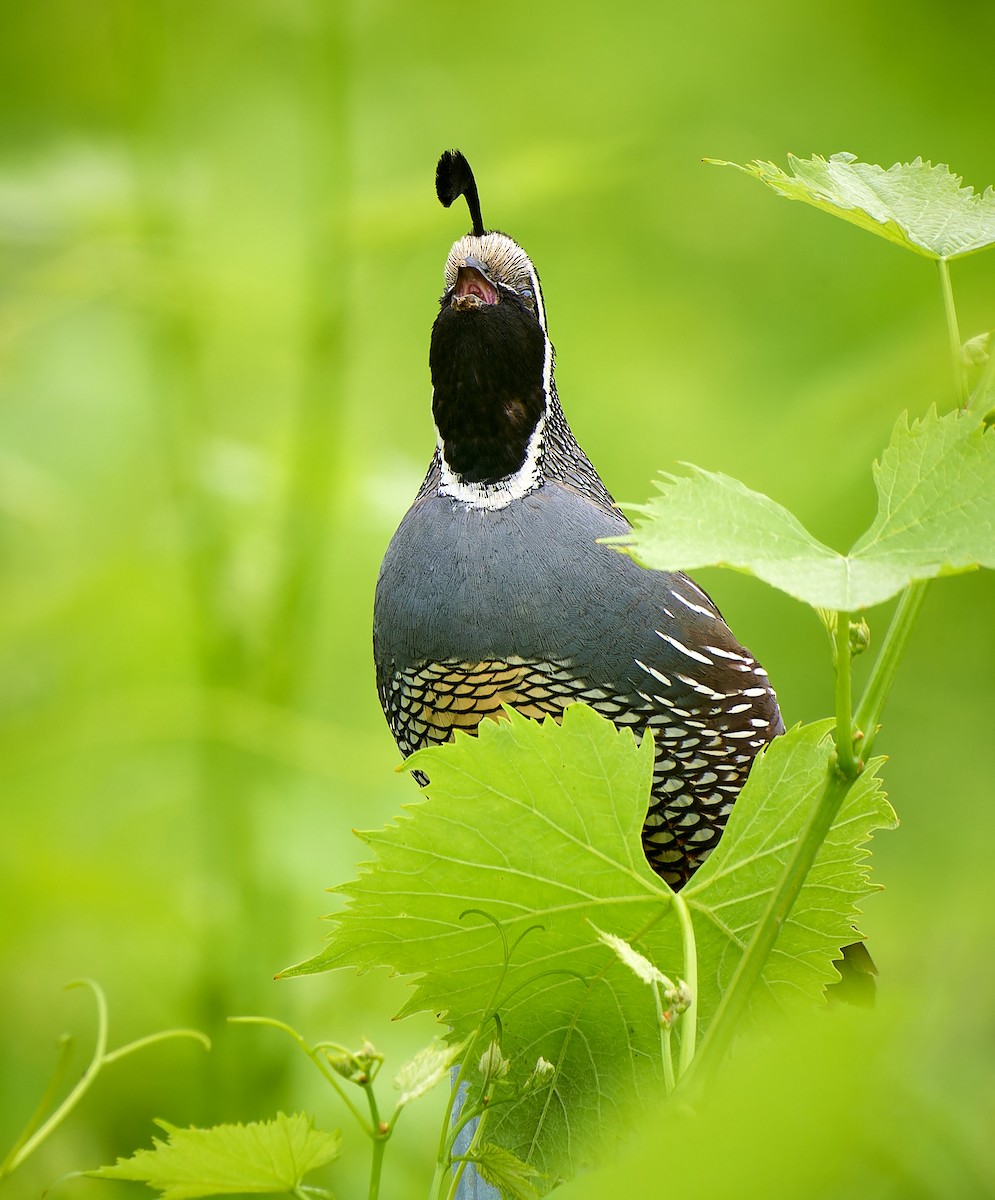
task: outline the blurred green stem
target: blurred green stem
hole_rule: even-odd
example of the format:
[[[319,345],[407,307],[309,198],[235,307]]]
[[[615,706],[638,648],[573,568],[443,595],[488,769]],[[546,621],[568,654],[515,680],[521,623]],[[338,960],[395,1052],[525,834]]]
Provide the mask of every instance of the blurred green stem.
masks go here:
[[[854,725],[852,709],[852,653],[850,641],[850,613],[842,611],[835,613],[834,644],[835,672],[836,676],[835,695],[836,732],[835,736],[837,767],[844,779],[852,780],[859,774],[861,767],[854,754]]]
[[[372,1135],[372,1149],[369,1190],[368,1194],[369,1200],[378,1200],[384,1155],[387,1143],[392,1132],[393,1122],[389,1123],[382,1122],[371,1079],[362,1085],[369,1104]]]
[[[679,892],[674,894],[674,905],[681,928],[683,948],[683,980],[691,994],[691,1006],[683,1016],[681,1022],[678,1078],[684,1075],[690,1067],[696,1051],[699,1002],[696,940],[689,907]]]
[[[807,874],[861,766],[854,754],[854,730],[863,734],[860,757],[866,761],[877,734],[878,723],[928,585],[924,580],[906,587],[899,601],[854,716],[852,709],[850,614],[841,611],[835,614],[834,644],[836,664],[836,770],[831,770],[818,801],[773,894],[767,912],[754,931],[720,1003],[702,1049],[694,1064],[717,1064],[728,1045],[740,1016]],[[939,259],[938,265],[951,361],[958,402],[963,408],[968,402],[967,380],[962,356],[959,328],[947,260]],[[991,382],[991,371],[987,369],[977,388],[984,393]]]
[[[89,1089],[103,1067],[138,1050],[161,1041],[177,1037],[192,1038],[201,1042],[209,1050],[210,1041],[198,1031],[186,1029],[172,1029],[145,1036],[107,1053],[108,1017],[106,999],[100,986],[92,980],[84,979],[69,984],[66,988],[87,987],[95,998],[97,1013],[97,1032],[93,1054],[76,1085],[48,1118],[42,1122],[42,1117],[52,1100],[67,1061],[72,1039],[63,1038],[55,1071],[42,1099],[22,1133],[0,1165],[0,1182],[14,1172],[51,1134],[63,1122]]]
[[[672,1045],[672,1022],[666,1019],[659,982],[654,981],[651,986],[654,1000],[661,1044],[661,1059],[663,1064],[665,1089],[667,1094],[671,1093],[674,1089],[676,1081],[673,1062]]]
[[[821,847],[853,783],[830,764],[822,790],[794,847],[792,854],[773,891],[765,913],[756,926],[717,1008],[706,1037],[685,1079],[694,1080],[696,1088],[721,1061],[743,1015],[754,987]]]
[[[855,728],[863,733],[862,755],[866,759],[876,738],[882,712],[928,586],[928,581],[920,580],[908,586],[901,595],[855,715]],[[948,261],[942,257],[937,260],[951,366],[958,406],[965,408],[969,402],[967,375],[963,358],[960,331],[951,281]],[[977,390],[983,394],[990,380],[991,358]]]
[[[961,339],[949,270],[949,262],[944,258],[938,258],[937,263],[940,277],[941,289],[951,362],[954,376],[955,392],[958,405],[962,408],[966,406],[968,398],[966,376],[964,368]]]
[[[849,612],[836,612],[833,632],[836,670],[835,704],[836,712],[836,749],[821,792],[775,888],[762,918],[755,928],[720,1002],[701,1050],[688,1071],[698,1082],[720,1062],[749,1001],[750,996],[809,872],[852,785],[862,768],[854,753],[854,725],[852,711],[850,620]]]
[[[375,1137],[375,1127],[370,1125],[358,1107],[354,1105],[335,1072],[329,1067],[324,1053],[329,1050],[342,1051],[346,1049],[336,1043],[322,1042],[312,1046],[294,1029],[286,1023],[275,1018],[251,1016],[236,1016],[227,1018],[230,1024],[254,1024],[273,1027],[286,1033],[299,1047],[333,1088],[356,1120],[363,1132],[371,1137]]]
[[[335,459],[342,451],[341,425],[345,402],[348,339],[346,332],[350,275],[351,142],[349,137],[351,6],[330,7],[314,4],[315,35],[310,42],[304,94],[310,111],[324,114],[324,121],[308,123],[317,132],[308,154],[303,218],[306,235],[304,368],[291,429],[290,466],[277,545],[278,566],[273,579],[260,662],[263,694],[271,702],[292,706],[298,701],[312,656],[319,609],[321,568],[325,558],[334,488],[342,488],[343,500],[338,507],[352,519],[353,508],[343,502],[353,471]]]
[[[901,595],[857,709],[855,717],[855,727],[864,734],[860,752],[865,760],[869,757],[879,729],[880,718],[902,657],[904,653],[929,582],[918,581],[905,589]]]

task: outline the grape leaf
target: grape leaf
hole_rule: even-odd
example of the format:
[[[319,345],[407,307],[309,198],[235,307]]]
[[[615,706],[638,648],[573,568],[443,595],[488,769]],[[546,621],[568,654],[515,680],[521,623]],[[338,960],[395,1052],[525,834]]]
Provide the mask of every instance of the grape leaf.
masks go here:
[[[484,1182],[499,1190],[504,1200],[538,1200],[547,1192],[545,1188],[540,1192],[535,1187],[542,1182],[539,1173],[505,1149],[493,1143],[483,1143],[477,1149],[473,1159],[478,1173]]]
[[[404,1012],[435,1011],[461,1041],[500,1012],[503,1052],[512,1062],[511,1079],[525,1080],[540,1056],[556,1067],[552,1082],[489,1114],[488,1137],[552,1178],[595,1158],[631,1105],[659,1092],[663,1083],[653,995],[599,938],[595,926],[620,936],[670,977],[686,977],[680,934],[667,889],[645,862],[640,839],[654,763],[649,737],[640,744],[583,704],[567,707],[562,724],[532,722],[511,711],[506,721],[482,723],[479,736],[422,751],[407,761],[430,776],[427,797],[382,831],[360,835],[377,855],[355,881],[335,889],[348,898],[324,950],[291,975],[349,965],[364,970],[380,965],[417,977]],[[715,853],[684,890],[697,932],[699,991],[691,1011],[705,1030],[752,927],[758,919],[830,767],[830,722],[791,731],[774,742],[758,760]],[[853,938],[858,901],[871,890],[861,848],[872,830],[894,820],[870,769],[852,789],[757,987],[754,1006],[801,997],[820,1003],[824,985],[838,977],[830,962]]]
[[[730,567],[757,577],[811,605],[848,612],[888,600],[913,581],[995,564],[995,437],[973,411],[956,411],[940,417],[934,410],[910,424],[904,417],[897,422],[889,444],[873,471],[879,506],[875,520],[845,556],[817,541],[784,507],[733,479],[690,466],[686,476],[664,476],[660,495],[635,508],[634,533],[608,541],[645,566],[663,570],[690,570],[713,565]]]
[[[314,1129],[312,1117],[300,1113],[288,1117],[281,1113],[274,1120],[244,1125],[225,1124],[206,1129],[182,1129],[160,1119],[156,1123],[168,1134],[167,1142],[153,1137],[154,1149],[140,1149],[128,1159],[119,1159],[116,1164],[86,1173],[94,1177],[142,1182],[162,1192],[162,1200],[194,1200],[201,1197],[238,1194],[284,1194],[298,1187],[306,1174],[338,1157],[341,1135]]]
[[[773,163],[756,160],[746,165],[714,160],[707,161],[736,168],[760,180],[783,197],[804,202],[835,215],[928,258],[952,260],[983,249],[995,243],[995,191],[990,187],[979,195],[944,164],[933,165],[918,158],[910,163],[897,163],[887,170],[877,165],[860,162],[850,153],[837,153],[826,159],[816,155],[807,160],[788,155],[790,175]]]

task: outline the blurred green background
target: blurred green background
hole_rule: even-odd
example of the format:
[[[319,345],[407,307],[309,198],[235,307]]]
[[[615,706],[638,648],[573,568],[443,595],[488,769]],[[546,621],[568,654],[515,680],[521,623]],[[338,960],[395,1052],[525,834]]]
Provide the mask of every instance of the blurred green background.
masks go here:
[[[309,1038],[374,1039],[397,1063],[432,1036],[429,1018],[390,1024],[406,993],[401,981],[340,974],[275,984],[273,973],[319,948],[326,886],[351,877],[364,852],[349,830],[380,825],[417,793],[402,775],[376,699],[368,637],[377,564],[433,450],[426,351],[447,250],[469,221],[435,202],[432,173],[440,150],[459,145],[478,173],[485,223],[510,231],[532,254],[543,277],[562,398],[578,437],[622,501],[645,499],[654,473],[684,459],[735,475],[790,507],[818,536],[845,549],[874,512],[869,466],[899,412],[953,402],[938,286],[931,264],[700,161],[848,151],[883,164],[919,156],[949,163],[977,188],[995,180],[990,104],[978,97],[990,74],[995,8],[964,3],[647,5],[642,3],[320,3],[316,0],[44,0],[6,8],[0,50],[0,503],[2,570],[0,658],[0,1148],[10,1143],[40,1097],[63,1029],[79,1035],[78,1067],[94,1025],[86,994],[61,988],[82,975],[98,978],[110,998],[112,1046],[166,1025],[195,1024],[216,1040],[207,1057],[192,1043],[168,1043],[108,1072],[71,1120],[7,1187],[28,1197],[65,1171],[106,1163],[148,1141],[155,1115],[179,1124],[253,1119],[310,1106],[326,1128],[345,1122],[278,1033],[225,1027],[226,1014],[260,1012],[294,1022]],[[895,1052],[912,1084],[967,1122],[993,1129],[993,953],[991,745],[995,582],[982,574],[933,584],[879,740],[902,829],[875,844],[877,880],[888,888],[866,908],[884,1008],[922,1004],[921,1042]],[[828,642],[812,613],[750,580],[717,572],[702,577],[740,635],[769,667],[789,723],[831,712]],[[386,1196],[423,1196],[441,1096],[408,1115],[389,1157]],[[953,266],[964,337],[995,323],[995,254]],[[347,1125],[347,1158],[327,1174],[341,1196],[365,1195],[366,1152]],[[79,1198],[148,1193],[144,1188],[77,1180],[59,1191]]]

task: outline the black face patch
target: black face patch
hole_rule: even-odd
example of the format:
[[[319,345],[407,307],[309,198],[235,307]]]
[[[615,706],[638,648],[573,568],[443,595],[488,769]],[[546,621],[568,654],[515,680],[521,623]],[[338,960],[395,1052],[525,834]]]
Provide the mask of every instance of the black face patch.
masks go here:
[[[529,441],[547,406],[544,390],[545,338],[533,310],[515,295],[503,292],[498,303],[492,303],[469,291],[470,301],[455,305],[456,291],[446,295],[432,331],[430,362],[434,392],[433,413],[449,468],[465,482],[490,484],[515,473],[524,465]]]

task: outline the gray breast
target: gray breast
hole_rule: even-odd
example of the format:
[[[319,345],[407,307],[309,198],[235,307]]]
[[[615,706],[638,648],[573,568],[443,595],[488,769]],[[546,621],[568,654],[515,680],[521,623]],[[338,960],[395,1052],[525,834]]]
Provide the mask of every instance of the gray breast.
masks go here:
[[[634,674],[634,661],[643,651],[655,658],[660,646],[658,630],[673,622],[665,608],[682,608],[673,617],[706,619],[677,604],[668,589],[685,577],[646,571],[596,539],[628,532],[628,523],[566,488],[548,482],[533,493],[497,511],[470,507],[436,495],[421,498],[406,515],[385,556],[377,586],[373,644],[379,672],[403,669],[415,663],[459,659],[470,662],[511,656],[579,665],[591,683],[620,683]],[[696,603],[711,610],[710,602],[695,588]]]

